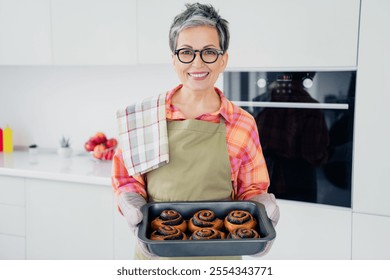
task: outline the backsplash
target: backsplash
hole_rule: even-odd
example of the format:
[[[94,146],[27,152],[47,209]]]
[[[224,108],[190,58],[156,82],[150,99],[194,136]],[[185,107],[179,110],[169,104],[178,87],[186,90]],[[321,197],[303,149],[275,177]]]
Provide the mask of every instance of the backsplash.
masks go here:
[[[117,137],[116,110],[148,96],[156,95],[175,87],[179,81],[171,65],[149,65],[145,66],[0,66],[0,127],[10,126],[14,133],[14,146],[28,146],[34,143],[43,148],[58,148],[61,136],[71,137],[72,147],[76,150],[83,150],[84,142],[97,131],[102,131],[109,137]]]

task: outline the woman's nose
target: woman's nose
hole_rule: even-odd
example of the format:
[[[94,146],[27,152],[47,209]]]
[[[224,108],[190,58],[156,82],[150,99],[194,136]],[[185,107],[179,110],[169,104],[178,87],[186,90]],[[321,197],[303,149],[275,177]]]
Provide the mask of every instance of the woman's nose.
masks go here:
[[[195,58],[193,62],[191,63],[196,66],[200,66],[203,65],[203,59],[202,61],[200,52],[195,52]]]

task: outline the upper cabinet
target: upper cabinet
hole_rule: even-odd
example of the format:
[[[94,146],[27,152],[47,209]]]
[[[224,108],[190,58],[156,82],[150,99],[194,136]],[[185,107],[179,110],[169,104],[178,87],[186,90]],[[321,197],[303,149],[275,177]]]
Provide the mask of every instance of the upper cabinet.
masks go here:
[[[262,0],[256,1],[250,0],[232,1],[213,0],[207,2],[214,5],[219,11],[221,15],[229,21],[231,37],[229,51],[229,68],[255,67],[283,67],[297,67],[301,68],[314,67],[356,67],[359,17],[359,0],[350,0],[340,1],[336,0],[320,1],[302,0],[298,1],[282,0],[274,1]],[[138,1],[138,35],[139,63],[170,63],[171,55],[168,45],[168,37],[169,29],[175,15],[184,9],[186,1],[181,0],[169,1],[150,0],[146,1]]]
[[[0,0],[0,65],[44,65],[51,64],[52,60],[51,45],[51,33],[50,0]]]
[[[171,54],[168,37],[169,29],[175,15],[185,9],[186,0],[172,0],[168,1],[152,0],[143,1],[137,0],[35,0],[0,0],[0,64],[102,65],[171,64]],[[356,67],[360,0],[334,0],[320,1],[302,0],[298,1],[282,0],[273,1],[265,0],[212,0],[207,2],[215,6],[230,23],[231,36],[228,67],[233,68],[259,67],[261,68]]]
[[[136,43],[136,0],[118,0],[114,1],[106,0],[51,0],[52,18],[53,63],[59,65],[95,65],[99,64],[106,65],[127,65],[135,64],[137,60]]]
[[[185,8],[185,1],[181,0],[160,1],[152,0],[146,1],[138,1],[137,4],[138,17],[137,22],[138,35],[137,39],[138,49],[138,62],[141,64],[164,64],[171,63],[171,52],[169,46],[169,30],[175,16]]]
[[[258,1],[243,0],[239,1],[230,1],[228,5],[221,4],[221,14],[230,21],[231,40],[230,53],[230,67],[315,67],[356,67],[358,35],[359,13],[359,0],[350,0],[340,1],[336,0],[318,1],[305,0],[295,1],[284,0],[272,1],[264,0]]]

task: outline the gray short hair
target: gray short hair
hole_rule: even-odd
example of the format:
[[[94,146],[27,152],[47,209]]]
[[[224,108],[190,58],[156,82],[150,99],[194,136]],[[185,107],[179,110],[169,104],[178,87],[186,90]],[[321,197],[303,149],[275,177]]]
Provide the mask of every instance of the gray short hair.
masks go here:
[[[177,39],[180,32],[185,29],[190,27],[203,26],[210,26],[215,27],[218,33],[219,37],[219,43],[222,51],[226,51],[228,49],[230,36],[228,26],[228,21],[220,17],[220,16],[213,6],[204,4],[195,3],[193,4],[186,4],[186,10],[179,14],[175,17],[170,29],[169,36],[169,45],[172,52],[176,50],[177,43]]]

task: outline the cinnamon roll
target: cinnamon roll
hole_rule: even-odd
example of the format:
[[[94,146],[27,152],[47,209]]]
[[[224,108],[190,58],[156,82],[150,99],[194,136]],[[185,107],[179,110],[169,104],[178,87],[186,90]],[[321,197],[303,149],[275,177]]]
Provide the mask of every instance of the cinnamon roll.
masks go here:
[[[223,226],[223,220],[219,219],[212,210],[201,210],[197,212],[193,215],[193,216],[188,222],[188,229],[192,232],[199,230],[203,228],[211,228],[219,230],[221,230]]]
[[[201,229],[194,231],[190,237],[190,240],[199,240],[218,239],[225,239],[225,233],[213,228],[201,228]]]
[[[227,238],[230,239],[245,239],[256,238],[260,238],[260,236],[258,232],[256,230],[248,228],[236,228],[231,232],[229,233]]]
[[[243,210],[233,210],[229,212],[229,214],[225,217],[224,221],[224,225],[226,229],[231,233],[234,229],[242,227],[250,229],[255,229],[257,222],[255,218],[247,211]]]
[[[180,230],[172,226],[167,225],[163,225],[156,230],[151,233],[150,239],[153,240],[186,240],[187,238],[185,234]]]
[[[185,232],[187,228],[187,224],[180,213],[178,211],[174,210],[163,210],[158,217],[153,220],[152,220],[151,224],[152,230],[156,230],[160,227],[165,225],[172,226],[178,229],[179,229],[183,232]]]

